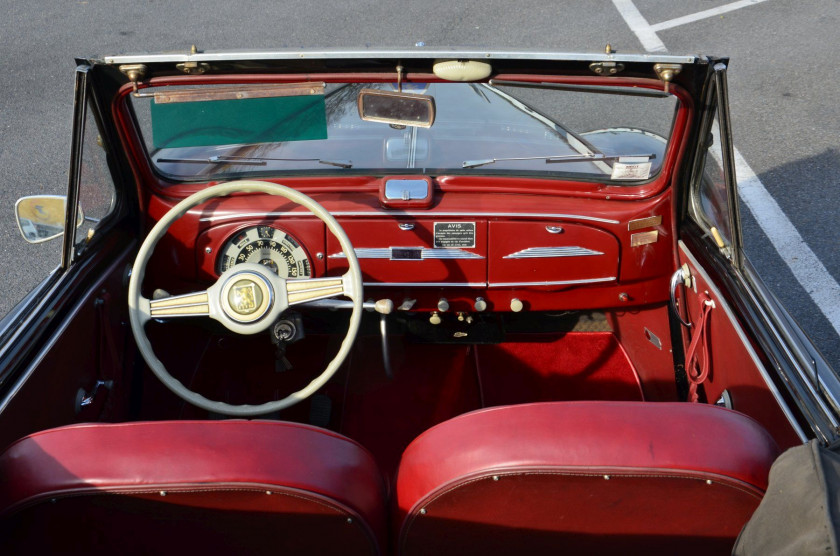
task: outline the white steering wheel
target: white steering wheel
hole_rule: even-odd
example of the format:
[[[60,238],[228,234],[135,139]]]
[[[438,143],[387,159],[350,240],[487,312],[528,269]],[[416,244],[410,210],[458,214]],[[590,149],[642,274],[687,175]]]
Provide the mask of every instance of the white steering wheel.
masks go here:
[[[309,197],[289,187],[262,181],[243,180],[213,186],[191,195],[172,208],[152,229],[139,249],[132,271],[128,293],[129,313],[132,331],[141,354],[155,375],[173,392],[184,400],[203,409],[225,415],[244,417],[257,416],[286,408],[312,395],[328,381],[345,360],[351,349],[361,321],[363,298],[361,273],[355,252],[346,234],[326,209]],[[171,375],[154,353],[145,331],[145,324],[151,320],[193,316],[209,317],[220,322],[229,330],[242,334],[260,333],[270,327],[289,306],[342,295],[352,300],[352,310],[347,332],[338,352],[322,373],[302,389],[282,399],[258,405],[235,405],[209,399],[189,389]],[[350,268],[343,276],[295,280],[281,278],[264,265],[249,263],[235,265],[223,273],[216,282],[205,291],[151,300],[141,296],[141,288],[147,265],[156,244],[165,234],[171,224],[192,208],[211,199],[240,192],[257,192],[280,196],[305,207],[321,220],[338,240]]]

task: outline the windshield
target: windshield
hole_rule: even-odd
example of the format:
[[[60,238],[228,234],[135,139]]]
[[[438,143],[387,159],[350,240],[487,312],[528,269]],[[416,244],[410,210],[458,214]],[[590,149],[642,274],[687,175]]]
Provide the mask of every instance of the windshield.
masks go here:
[[[236,93],[236,85],[191,87],[181,99],[175,87],[145,89],[141,97],[130,97],[151,162],[160,175],[178,181],[294,174],[447,174],[531,176],[634,183],[654,177],[660,170],[677,106],[676,98],[665,94],[637,96],[624,87],[565,90],[481,83],[403,83],[403,92],[431,96],[437,113],[430,128],[362,120],[357,99],[363,88],[397,92],[396,83],[323,83],[297,86],[296,92],[248,94]]]

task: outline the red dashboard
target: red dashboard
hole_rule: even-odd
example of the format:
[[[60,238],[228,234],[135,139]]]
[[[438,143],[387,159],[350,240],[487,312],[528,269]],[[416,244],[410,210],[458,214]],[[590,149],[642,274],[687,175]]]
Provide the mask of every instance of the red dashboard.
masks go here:
[[[674,266],[669,192],[642,200],[577,198],[552,195],[446,191],[436,186],[433,201],[425,206],[382,206],[377,179],[368,186],[337,194],[335,188],[306,191],[334,215],[351,240],[362,268],[366,299],[390,298],[398,308],[407,300],[415,300],[412,310],[434,311],[443,298],[451,311],[572,310],[643,305],[667,299],[667,280]],[[318,218],[283,199],[263,195],[245,194],[217,200],[191,211],[173,225],[167,238],[157,249],[150,274],[164,273],[190,288],[190,283],[208,284],[216,279],[230,256],[240,255],[242,261],[261,237],[280,244],[275,249],[305,276],[341,275],[348,267],[337,241]],[[155,220],[165,213],[174,203],[150,195],[149,212]]]

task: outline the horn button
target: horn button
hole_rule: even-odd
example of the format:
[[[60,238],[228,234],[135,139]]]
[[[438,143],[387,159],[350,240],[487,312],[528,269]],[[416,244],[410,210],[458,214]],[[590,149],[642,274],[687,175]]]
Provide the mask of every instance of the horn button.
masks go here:
[[[226,316],[237,322],[244,323],[255,322],[264,317],[271,307],[273,300],[273,291],[270,284],[263,277],[251,272],[235,273],[225,284],[220,295],[221,307]]]

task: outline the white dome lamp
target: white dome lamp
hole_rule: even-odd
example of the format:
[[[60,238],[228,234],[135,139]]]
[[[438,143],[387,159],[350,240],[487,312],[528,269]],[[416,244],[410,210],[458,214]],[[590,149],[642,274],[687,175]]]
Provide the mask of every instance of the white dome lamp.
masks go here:
[[[492,68],[488,63],[471,60],[449,60],[437,62],[433,66],[433,71],[436,76],[447,81],[468,82],[479,81],[487,78],[491,74]]]

